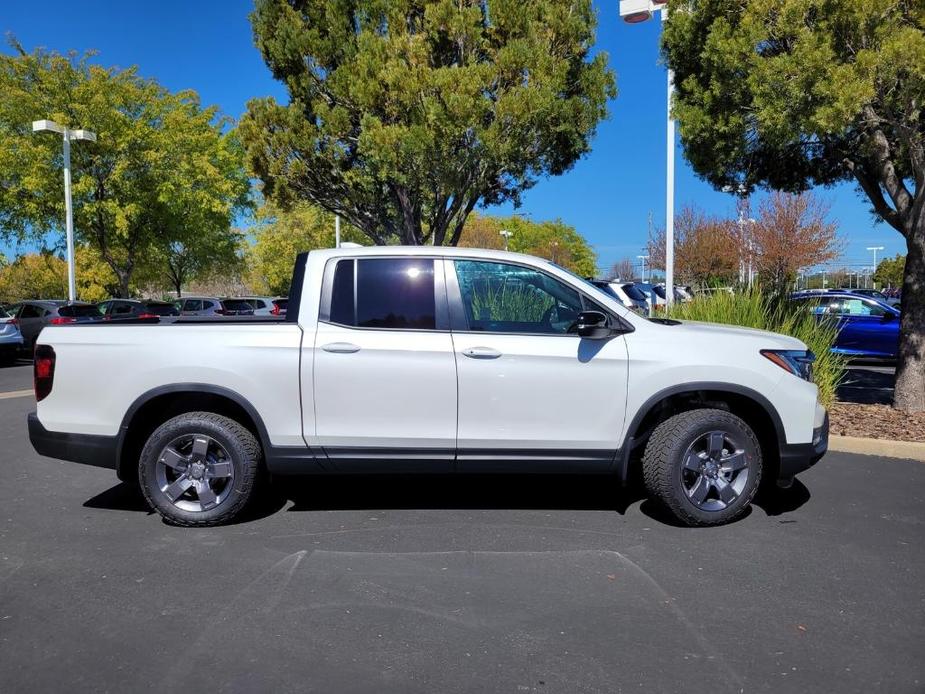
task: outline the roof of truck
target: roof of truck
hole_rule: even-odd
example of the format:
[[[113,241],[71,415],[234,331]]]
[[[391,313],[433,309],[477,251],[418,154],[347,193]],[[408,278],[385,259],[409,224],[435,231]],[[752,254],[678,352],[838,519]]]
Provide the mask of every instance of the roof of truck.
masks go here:
[[[367,246],[354,248],[322,249],[309,251],[311,256],[332,257],[347,256],[351,257],[364,256],[388,256],[395,255],[400,256],[417,255],[431,257],[473,257],[510,260],[516,262],[528,258],[534,262],[551,263],[549,260],[531,255],[507,251],[492,249],[449,247],[445,246]]]

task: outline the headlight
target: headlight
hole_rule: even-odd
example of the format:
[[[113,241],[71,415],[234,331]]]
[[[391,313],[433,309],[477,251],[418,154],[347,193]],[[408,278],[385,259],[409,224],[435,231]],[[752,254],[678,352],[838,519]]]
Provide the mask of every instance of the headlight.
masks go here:
[[[794,375],[800,378],[808,381],[812,381],[812,365],[816,358],[813,352],[809,350],[761,350],[761,354],[775,364]]]

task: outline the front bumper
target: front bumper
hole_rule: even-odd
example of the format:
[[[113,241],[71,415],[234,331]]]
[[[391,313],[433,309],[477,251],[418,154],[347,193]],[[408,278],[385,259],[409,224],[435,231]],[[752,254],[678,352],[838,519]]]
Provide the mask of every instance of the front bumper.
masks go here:
[[[811,467],[823,457],[827,451],[829,434],[829,416],[826,412],[822,425],[813,431],[813,438],[811,443],[795,444],[782,444],[780,452],[780,465],[778,477],[778,486],[788,487],[793,481],[795,475]]]
[[[48,431],[38,419],[36,412],[28,414],[28,423],[29,437],[33,447],[40,455],[109,469],[117,469],[118,457],[118,437],[57,432]]]

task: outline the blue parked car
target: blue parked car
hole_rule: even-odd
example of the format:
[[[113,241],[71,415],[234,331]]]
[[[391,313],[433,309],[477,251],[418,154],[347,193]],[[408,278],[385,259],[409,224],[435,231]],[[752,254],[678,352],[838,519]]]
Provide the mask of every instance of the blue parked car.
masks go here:
[[[900,313],[897,309],[876,299],[849,291],[814,291],[794,293],[791,300],[806,304],[811,311],[820,317],[830,317],[838,321],[839,333],[832,351],[854,357],[891,359],[897,356],[899,339]]]

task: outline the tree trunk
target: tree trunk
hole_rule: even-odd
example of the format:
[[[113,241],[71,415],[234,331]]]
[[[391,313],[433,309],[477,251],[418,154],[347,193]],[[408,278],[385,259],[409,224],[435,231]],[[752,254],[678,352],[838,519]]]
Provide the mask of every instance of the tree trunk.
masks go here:
[[[916,219],[910,221],[910,231],[907,235],[907,252],[901,298],[901,320],[899,350],[893,404],[895,408],[908,412],[925,412],[925,209]]]
[[[130,271],[118,270],[116,272],[118,283],[118,298],[123,298],[125,299],[130,298],[130,283],[131,275]]]

